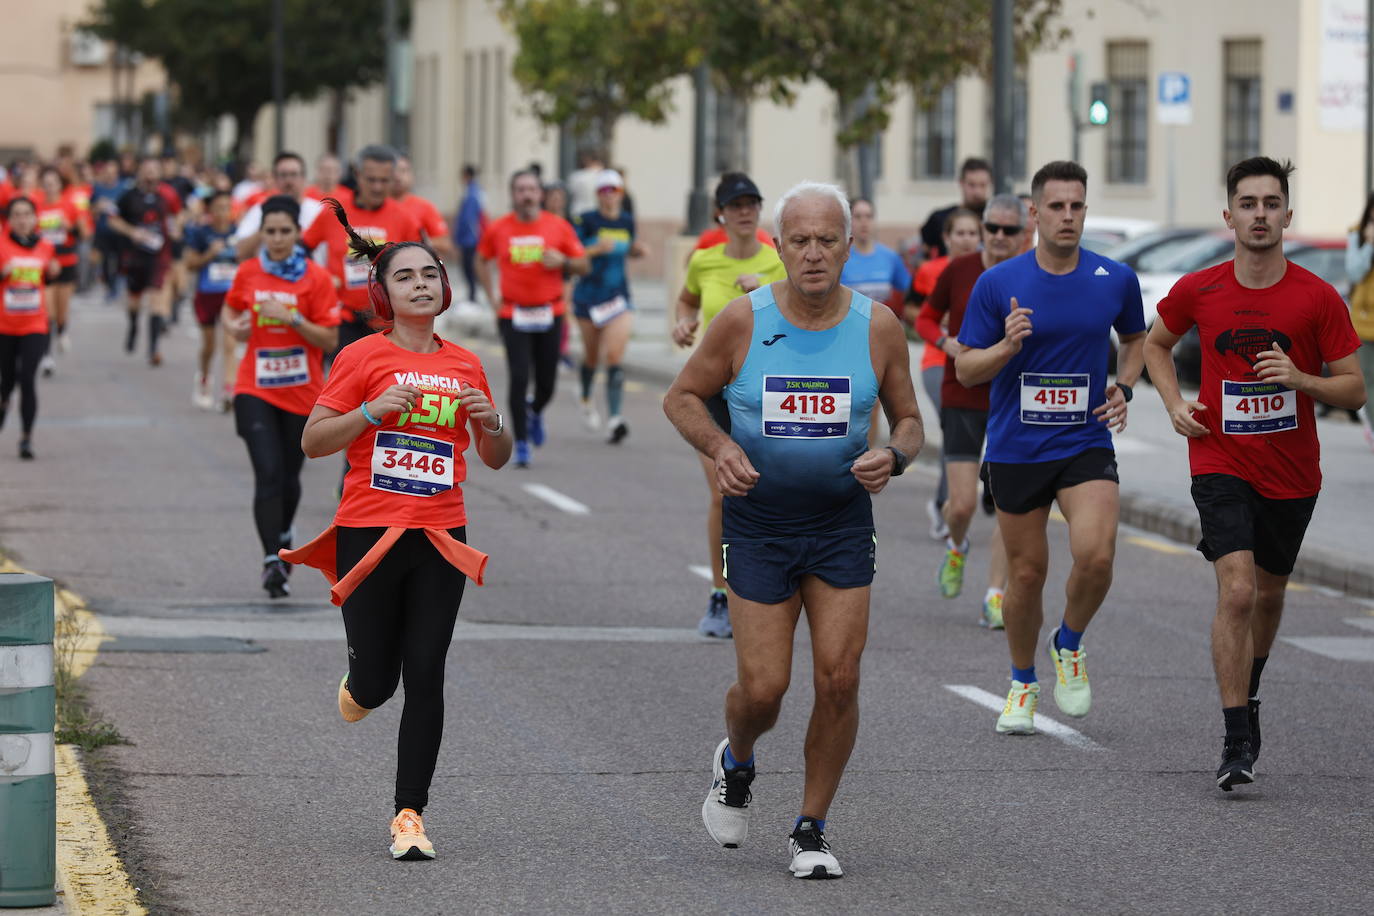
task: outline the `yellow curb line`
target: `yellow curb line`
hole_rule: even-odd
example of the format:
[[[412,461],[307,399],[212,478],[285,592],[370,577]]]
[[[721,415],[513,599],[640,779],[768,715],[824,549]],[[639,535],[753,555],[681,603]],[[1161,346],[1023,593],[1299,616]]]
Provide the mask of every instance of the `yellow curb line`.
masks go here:
[[[73,916],[146,916],[147,911],[138,901],[136,892],[110,840],[108,830],[95,805],[89,789],[78,748],[68,743],[55,746],[55,772],[57,788],[56,847],[58,886],[61,901]],[[110,638],[78,594],[59,586],[55,589],[58,627],[74,627],[80,637],[72,659],[72,676],[78,679],[90,668],[101,644]],[[0,556],[0,572],[27,572],[4,557]]]

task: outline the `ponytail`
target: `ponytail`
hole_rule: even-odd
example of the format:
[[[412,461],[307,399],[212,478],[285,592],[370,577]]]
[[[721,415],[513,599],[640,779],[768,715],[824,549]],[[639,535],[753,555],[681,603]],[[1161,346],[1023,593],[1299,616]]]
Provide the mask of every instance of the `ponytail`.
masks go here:
[[[350,252],[375,264],[382,253],[389,246],[385,243],[379,244],[359,235],[349,222],[343,206],[336,198],[326,197],[321,202],[332,209],[336,218],[343,228],[349,240],[348,248]]]

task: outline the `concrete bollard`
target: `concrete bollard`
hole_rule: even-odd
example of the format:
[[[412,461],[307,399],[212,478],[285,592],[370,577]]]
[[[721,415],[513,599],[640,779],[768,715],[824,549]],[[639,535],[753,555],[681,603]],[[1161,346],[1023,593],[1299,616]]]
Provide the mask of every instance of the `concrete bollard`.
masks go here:
[[[52,905],[55,901],[56,859],[56,793],[54,769],[55,696],[53,646],[55,621],[54,588],[52,580],[28,574],[0,574],[0,908]]]

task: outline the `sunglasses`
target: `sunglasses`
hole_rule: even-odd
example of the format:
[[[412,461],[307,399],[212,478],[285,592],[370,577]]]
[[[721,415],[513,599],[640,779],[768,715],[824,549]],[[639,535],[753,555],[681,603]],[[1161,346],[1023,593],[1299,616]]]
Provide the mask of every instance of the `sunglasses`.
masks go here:
[[[1006,225],[989,222],[984,222],[983,226],[990,236],[1000,233],[1007,236],[1011,236],[1019,234],[1024,228],[1019,225]]]

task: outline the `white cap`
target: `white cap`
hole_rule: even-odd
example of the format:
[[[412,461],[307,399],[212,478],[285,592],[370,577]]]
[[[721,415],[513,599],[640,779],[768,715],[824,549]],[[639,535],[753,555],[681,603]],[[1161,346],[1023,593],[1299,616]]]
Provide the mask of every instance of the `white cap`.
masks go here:
[[[597,175],[596,188],[598,191],[605,188],[614,188],[621,189],[625,186],[621,175],[615,169],[604,169]]]

